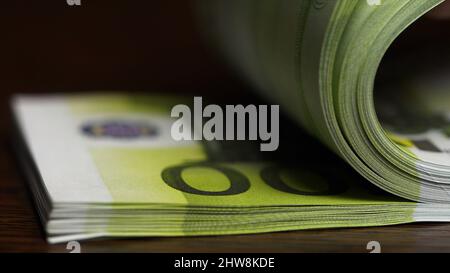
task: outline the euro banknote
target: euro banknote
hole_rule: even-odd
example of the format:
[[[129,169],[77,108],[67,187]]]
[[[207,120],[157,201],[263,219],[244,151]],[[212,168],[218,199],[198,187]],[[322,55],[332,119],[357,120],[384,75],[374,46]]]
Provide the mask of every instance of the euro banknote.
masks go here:
[[[271,101],[275,101],[305,129],[341,157],[370,182],[391,193],[416,202],[450,203],[449,111],[450,107],[448,96],[450,85],[444,79],[449,77],[448,69],[442,79],[416,79],[412,77],[388,87],[387,95],[374,102],[374,82],[380,63],[389,47],[404,30],[420,17],[444,1],[440,0],[383,0],[379,1],[327,0],[309,0],[275,1],[270,0],[226,1],[217,0],[199,4],[199,19],[205,29],[206,36],[241,74],[252,83],[255,89]],[[443,54],[436,54],[433,59],[439,60]]]
[[[171,135],[171,108],[192,98],[152,94],[134,95],[101,92],[88,95],[25,95],[15,97],[12,103],[18,134],[17,146],[41,220],[51,243],[102,237],[227,235],[320,228],[377,226],[427,221],[450,221],[450,192],[449,127],[450,83],[445,70],[441,78],[422,74],[408,78],[394,77],[395,81],[381,87],[385,92],[374,92],[375,78],[384,55],[394,40],[411,24],[443,1],[439,0],[383,0],[379,1],[327,0],[211,0],[198,2],[199,25],[205,33],[205,37],[268,102],[279,104],[280,110],[325,147],[313,145],[294,134],[280,138],[280,153],[261,153],[250,141],[177,141]],[[280,125],[280,131],[291,131]]]
[[[337,158],[327,156],[326,151],[320,153],[314,148],[309,152],[297,142],[284,146],[293,154],[280,160],[276,158],[266,158],[248,142],[196,141],[175,141],[170,134],[173,119],[170,115],[171,108],[185,99],[177,97],[149,95],[102,94],[60,96],[50,95],[18,96],[12,101],[20,140],[17,146],[41,220],[51,243],[105,237],[226,235],[320,228],[391,225],[419,221],[450,221],[450,207],[446,205],[415,203],[376,189]],[[304,158],[294,159],[303,153]],[[303,146],[312,145],[304,141]]]

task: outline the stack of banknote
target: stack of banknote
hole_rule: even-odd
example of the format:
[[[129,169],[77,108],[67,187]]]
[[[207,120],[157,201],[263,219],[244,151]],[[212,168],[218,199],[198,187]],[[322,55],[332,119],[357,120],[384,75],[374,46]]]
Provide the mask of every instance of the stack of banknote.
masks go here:
[[[270,103],[274,103],[311,136],[321,142],[316,148],[311,142],[295,137],[280,137],[280,150],[287,150],[289,155],[268,156],[246,141],[176,141],[171,134],[171,108],[192,98],[157,95],[135,95],[102,93],[85,95],[16,96],[12,102],[19,140],[17,148],[50,243],[101,237],[179,236],[241,234],[317,228],[375,226],[424,221],[450,221],[450,126],[450,82],[446,78],[424,77],[383,87],[386,91],[374,99],[373,89],[375,76],[381,60],[392,41],[411,23],[442,1],[438,0],[343,1],[309,0],[276,1],[266,0],[211,0],[199,2],[199,21],[204,23],[207,36]],[[281,125],[280,131],[293,133]]]
[[[283,160],[267,158],[257,149],[252,149],[250,143],[233,143],[194,141],[174,141],[171,136],[173,120],[170,116],[171,107],[181,101],[176,97],[146,96],[131,96],[116,94],[75,96],[19,96],[13,103],[22,142],[17,145],[40,216],[47,232],[49,243],[100,237],[125,236],[178,236],[235,234],[316,228],[385,225],[428,220],[450,220],[450,209],[446,206],[409,202],[384,192],[375,190],[365,181],[325,151],[313,150],[311,142],[302,141],[295,136],[292,143],[284,143],[292,153]],[[294,156],[306,156],[299,160]]]

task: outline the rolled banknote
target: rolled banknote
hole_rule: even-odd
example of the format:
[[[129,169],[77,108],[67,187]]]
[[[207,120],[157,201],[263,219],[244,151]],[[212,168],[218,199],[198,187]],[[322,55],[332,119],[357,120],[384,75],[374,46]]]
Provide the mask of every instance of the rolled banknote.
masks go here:
[[[448,134],[450,122],[448,94],[450,90],[450,85],[441,79],[416,79],[409,82],[407,86],[392,85],[384,98],[374,103],[374,81],[381,60],[391,44],[409,25],[444,1],[440,0],[382,0],[378,1],[328,0],[298,0],[276,1],[269,0],[229,1],[199,1],[199,16],[209,38],[223,53],[242,75],[254,84],[256,90],[265,95],[269,100],[277,102],[305,129],[345,160],[369,181],[381,188],[396,195],[415,201],[427,202],[450,203],[450,140]],[[448,2],[440,11],[433,17],[443,17],[447,9]],[[408,92],[398,92],[406,88]]]

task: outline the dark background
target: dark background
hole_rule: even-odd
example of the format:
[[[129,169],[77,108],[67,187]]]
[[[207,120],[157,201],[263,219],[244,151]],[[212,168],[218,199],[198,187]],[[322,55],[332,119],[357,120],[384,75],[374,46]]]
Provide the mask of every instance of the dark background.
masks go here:
[[[65,0],[51,0],[41,1],[15,0],[2,2],[0,11],[0,93],[2,116],[7,115],[8,97],[14,93],[23,93],[104,90],[111,90],[173,92],[206,93],[238,93],[242,86],[211,50],[207,49],[199,32],[197,23],[194,18],[192,1],[183,0],[143,1],[115,1],[81,0],[82,6],[68,6]]]
[[[69,6],[65,0],[49,0],[43,1],[15,0],[2,2],[0,11],[0,95],[2,116],[7,115],[8,96],[15,93],[38,93],[102,90],[114,90],[160,92],[186,92],[196,94],[235,94],[248,93],[249,89],[206,44],[200,32],[201,27],[194,17],[193,0],[137,0],[129,1],[81,0],[82,6]],[[421,49],[433,39],[441,44],[450,42],[450,27],[442,27],[442,21],[425,19],[411,27],[393,47],[387,57],[394,58],[400,54],[410,54]]]

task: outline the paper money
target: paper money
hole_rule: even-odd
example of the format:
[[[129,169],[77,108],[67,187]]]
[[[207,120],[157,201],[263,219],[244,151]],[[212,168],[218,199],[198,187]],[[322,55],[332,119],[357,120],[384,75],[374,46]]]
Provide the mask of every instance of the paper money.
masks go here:
[[[394,95],[404,87],[394,86],[384,102],[377,103],[379,110],[392,111],[378,114],[374,106],[373,89],[375,76],[381,60],[389,46],[404,29],[443,0],[399,0],[371,1],[335,0],[259,1],[225,1],[217,0],[199,4],[200,18],[208,22],[209,39],[215,40],[218,47],[236,68],[252,82],[257,90],[290,114],[306,130],[343,158],[369,181],[381,188],[396,195],[415,201],[427,202],[450,203],[450,166],[448,128],[450,103],[439,94],[450,91],[442,85],[438,94],[430,89],[430,81],[420,87],[421,98],[416,98],[410,93],[402,105],[394,103]],[[425,111],[436,107],[429,104],[427,109],[412,103],[427,102],[440,106],[441,112]],[[386,118],[380,123],[378,115]]]
[[[447,206],[418,204],[367,188],[363,179],[349,169],[341,168],[339,158],[325,162],[323,153],[318,160],[310,159],[297,162],[270,161],[251,156],[237,143],[238,149],[220,142],[176,141],[170,137],[170,107],[180,102],[179,98],[151,96],[140,97],[115,94],[111,95],[57,96],[22,96],[15,99],[13,105],[23,143],[19,147],[39,213],[48,234],[48,240],[53,243],[99,237],[133,236],[182,236],[240,234],[316,228],[385,225],[427,220],[449,220],[450,213]]]
[[[290,155],[272,158],[263,155],[248,141],[176,141],[171,135],[170,108],[191,98],[152,95],[100,94],[61,96],[18,96],[12,102],[20,141],[16,145],[50,243],[101,237],[182,236],[239,234],[318,228],[376,226],[425,221],[450,221],[450,164],[448,159],[449,135],[448,92],[450,85],[443,80],[418,78],[400,81],[386,88],[387,97],[373,95],[374,78],[381,59],[391,43],[408,25],[442,1],[438,0],[333,1],[305,0],[277,1],[265,0],[227,1],[211,0],[199,4],[200,20],[208,21],[209,36],[243,75],[247,77],[268,101],[280,104],[280,111],[287,113],[302,127],[331,150],[325,151],[293,136],[293,143],[280,137],[280,146],[287,145]],[[341,158],[327,156],[332,151]],[[389,88],[403,91],[392,93]]]

